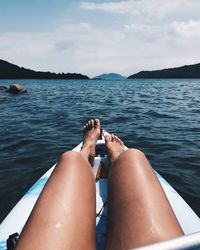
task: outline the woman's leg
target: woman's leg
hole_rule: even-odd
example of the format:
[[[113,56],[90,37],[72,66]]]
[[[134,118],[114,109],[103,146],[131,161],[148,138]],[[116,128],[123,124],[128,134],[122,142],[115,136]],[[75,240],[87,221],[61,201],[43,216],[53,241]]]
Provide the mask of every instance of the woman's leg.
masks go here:
[[[183,232],[170,205],[162,188],[150,164],[144,154],[138,150],[134,149],[123,150],[123,142],[117,137],[113,135],[106,137],[106,143],[111,162],[111,166],[108,184],[108,228],[106,245],[106,249],[129,249],[160,241],[169,239],[183,235]]]
[[[84,128],[84,143],[81,152],[68,152],[63,154],[40,196],[24,228],[17,245],[16,250],[29,250],[66,249],[96,249],[95,230],[95,220],[96,216],[95,197],[95,183],[94,178],[89,160],[91,160],[95,153],[95,145],[100,133],[100,124],[98,120],[90,120]]]

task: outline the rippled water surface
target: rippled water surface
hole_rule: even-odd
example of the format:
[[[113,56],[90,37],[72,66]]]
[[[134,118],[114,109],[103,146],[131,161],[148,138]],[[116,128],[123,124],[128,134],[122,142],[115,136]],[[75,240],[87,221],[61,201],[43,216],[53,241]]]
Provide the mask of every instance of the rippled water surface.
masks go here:
[[[192,80],[134,80],[112,81],[92,81],[38,80],[22,80],[18,81],[28,89],[28,94],[13,96],[0,90],[0,220],[2,220],[9,211],[30,186],[49,168],[53,165],[63,151],[72,149],[82,140],[82,127],[88,118],[99,117],[104,128],[119,135],[127,146],[139,148],[145,152],[154,168],[165,177],[200,216],[200,79]],[[6,86],[16,81],[6,80],[0,80],[0,86]]]

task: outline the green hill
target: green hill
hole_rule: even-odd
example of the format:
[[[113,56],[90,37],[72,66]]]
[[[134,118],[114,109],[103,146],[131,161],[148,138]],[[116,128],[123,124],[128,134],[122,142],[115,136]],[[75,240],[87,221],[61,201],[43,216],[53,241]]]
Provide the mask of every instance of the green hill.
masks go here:
[[[140,72],[129,76],[128,79],[143,78],[200,78],[200,63],[192,65],[187,65],[180,67],[164,69],[160,70],[150,71],[142,71]]]
[[[28,69],[21,67],[18,66],[3,60],[0,60],[0,79],[88,79],[90,78],[86,76],[81,74],[73,73],[61,73],[55,74],[57,73],[46,72],[36,71]]]

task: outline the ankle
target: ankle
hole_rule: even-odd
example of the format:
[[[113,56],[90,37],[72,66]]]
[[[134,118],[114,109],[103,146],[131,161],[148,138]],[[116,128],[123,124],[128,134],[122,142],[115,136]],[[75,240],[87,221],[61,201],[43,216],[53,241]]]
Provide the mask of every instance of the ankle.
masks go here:
[[[84,159],[86,159],[93,167],[94,163],[95,153],[92,152],[90,148],[82,148],[80,152]]]

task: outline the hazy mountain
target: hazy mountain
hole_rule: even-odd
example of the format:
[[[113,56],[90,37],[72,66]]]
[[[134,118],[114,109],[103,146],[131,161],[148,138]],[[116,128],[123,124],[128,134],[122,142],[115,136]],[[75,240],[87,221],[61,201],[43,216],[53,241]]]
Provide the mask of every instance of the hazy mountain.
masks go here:
[[[100,75],[99,75],[94,78],[95,79],[110,80],[119,80],[126,79],[126,77],[116,73],[105,73]]]
[[[182,67],[171,68],[159,70],[151,71],[142,71],[140,72],[129,76],[128,79],[141,78],[200,78],[200,63],[197,63],[199,64],[180,66]]]
[[[81,74],[73,73],[63,73],[55,74],[57,73],[46,72],[36,71],[28,69],[21,67],[18,66],[3,60],[0,60],[0,79],[88,79],[90,78],[86,76]]]

